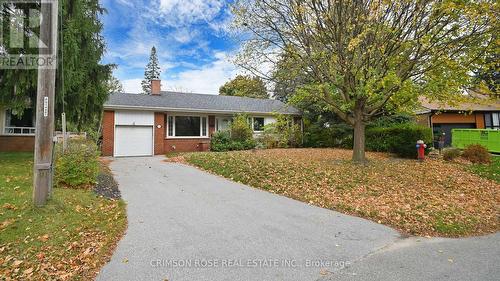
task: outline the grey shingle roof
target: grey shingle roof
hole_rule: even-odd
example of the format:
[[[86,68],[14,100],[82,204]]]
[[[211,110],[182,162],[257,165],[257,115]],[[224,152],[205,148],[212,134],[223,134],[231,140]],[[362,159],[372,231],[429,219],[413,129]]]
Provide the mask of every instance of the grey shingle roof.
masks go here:
[[[111,94],[108,100],[103,106],[109,109],[132,108],[161,109],[175,111],[180,111],[184,110],[189,111],[223,112],[234,113],[271,113],[294,114],[300,114],[299,110],[280,101],[269,99],[260,99],[241,97],[199,94],[172,92],[162,91],[160,96],[151,95],[119,93]]]

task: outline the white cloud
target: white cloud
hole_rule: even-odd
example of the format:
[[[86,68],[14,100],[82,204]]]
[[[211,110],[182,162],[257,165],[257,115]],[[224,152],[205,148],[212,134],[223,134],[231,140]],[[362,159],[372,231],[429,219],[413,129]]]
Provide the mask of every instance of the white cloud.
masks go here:
[[[162,84],[163,89],[172,90],[180,90],[190,92],[208,94],[218,94],[219,87],[221,86],[230,79],[235,77],[238,71],[234,64],[229,61],[228,56],[224,53],[216,53],[215,57],[218,58],[213,62],[203,66],[201,68],[180,72],[175,78],[166,80]]]
[[[198,37],[199,33],[198,31],[194,29],[182,28],[178,28],[178,29],[174,31],[171,35],[176,41],[182,44],[185,44],[190,42],[197,37]]]
[[[124,89],[124,92],[129,93],[141,93],[142,91],[141,83],[142,79],[127,79],[121,81]]]
[[[163,23],[170,26],[183,26],[204,21],[209,22],[215,18],[224,7],[224,1],[218,0],[188,0],[190,1],[182,0],[159,0],[159,12],[164,16],[160,18]]]

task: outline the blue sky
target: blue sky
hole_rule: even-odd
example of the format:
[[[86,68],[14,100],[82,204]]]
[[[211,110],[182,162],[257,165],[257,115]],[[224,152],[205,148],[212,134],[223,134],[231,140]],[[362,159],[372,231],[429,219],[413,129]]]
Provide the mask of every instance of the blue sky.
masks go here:
[[[144,75],[144,68],[148,61],[150,50],[153,45],[157,48],[161,69],[162,89],[212,94],[217,94],[220,86],[237,74],[237,70],[229,58],[237,52],[239,45],[229,33],[229,26],[231,19],[228,1],[212,0],[102,0],[102,4],[109,12],[103,17],[104,29],[104,35],[107,45],[107,52],[102,62],[118,64],[118,68],[114,74],[122,83],[126,92],[141,92],[140,83]]]

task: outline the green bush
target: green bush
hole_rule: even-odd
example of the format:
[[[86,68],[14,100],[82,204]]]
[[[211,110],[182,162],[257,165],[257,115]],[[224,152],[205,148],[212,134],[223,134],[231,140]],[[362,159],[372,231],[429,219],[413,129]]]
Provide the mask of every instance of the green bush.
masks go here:
[[[480,164],[487,164],[491,163],[491,156],[486,147],[483,146],[479,144],[472,144],[467,146],[466,146],[463,152],[462,156],[466,159],[473,163]]]
[[[460,156],[461,154],[461,150],[457,148],[445,148],[443,151],[443,159],[446,161],[451,161]]]
[[[54,181],[57,186],[64,186],[74,188],[87,188],[95,183],[99,172],[99,162],[98,158],[100,154],[95,143],[84,140],[70,140],[64,154],[62,154],[62,145],[56,145],[55,172],[55,176]]]
[[[372,151],[389,152],[394,153],[401,157],[412,158],[416,157],[416,140],[423,140],[428,145],[430,145],[432,140],[432,133],[430,128],[425,127],[412,124],[402,124],[390,127],[382,127],[370,128],[366,130],[366,149]]]
[[[302,132],[301,128],[299,124],[294,124],[292,117],[283,115],[284,114],[275,115],[276,121],[273,123],[266,125],[263,132],[259,137],[259,142],[266,148],[281,148],[298,147],[302,145]]]
[[[247,116],[242,114],[237,114],[233,119],[230,126],[230,131],[231,139],[235,141],[245,142],[246,141],[253,138],[253,131],[249,124],[248,125]]]
[[[231,144],[231,139],[230,132],[228,131],[217,131],[212,135],[210,144],[211,146],[211,151],[226,151],[230,150],[229,147],[230,142]]]
[[[213,134],[211,140],[211,151],[215,151],[218,152],[223,151],[242,150],[246,150],[251,149],[256,147],[256,143],[251,133],[249,138],[247,133],[245,133],[240,124],[235,125],[235,129],[234,132],[237,132],[235,139],[233,136],[233,130],[232,130],[234,122],[231,125],[231,130],[225,131],[218,131]],[[242,119],[245,121],[247,128],[249,128],[247,123],[246,123],[246,119]],[[245,135],[248,137],[245,139],[241,139]]]
[[[304,146],[309,147],[329,147],[348,148],[352,148],[353,144],[353,128],[346,124],[337,124],[326,126],[318,124],[312,124],[305,127],[304,136]]]

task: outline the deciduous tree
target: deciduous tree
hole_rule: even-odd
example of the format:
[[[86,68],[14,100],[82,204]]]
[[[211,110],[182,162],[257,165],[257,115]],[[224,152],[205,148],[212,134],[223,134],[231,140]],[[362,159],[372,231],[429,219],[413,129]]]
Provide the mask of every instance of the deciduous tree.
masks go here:
[[[333,0],[240,0],[234,6],[235,26],[244,32],[246,41],[237,62],[245,68],[272,80],[277,78],[260,71],[262,64],[276,65],[285,56],[288,62],[311,82],[301,89],[301,94],[296,97],[325,103],[329,109],[354,128],[354,142],[353,161],[365,162],[365,126],[367,122],[388,111],[411,109],[415,104],[419,96],[452,104],[464,99],[463,90],[474,86],[475,80],[472,74],[497,42],[498,18],[498,6],[495,1],[486,0],[470,1],[442,0],[355,0],[351,1]]]
[[[219,95],[235,96],[257,98],[264,98],[264,99],[269,97],[267,90],[263,81],[258,77],[253,77],[249,76],[237,75],[233,80],[229,81],[219,88]]]

